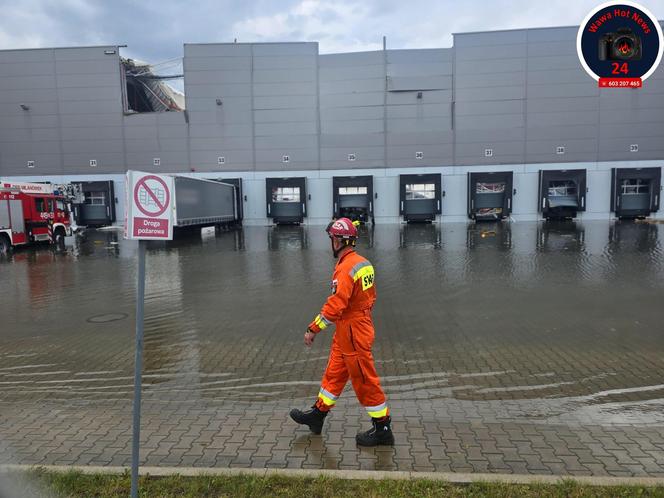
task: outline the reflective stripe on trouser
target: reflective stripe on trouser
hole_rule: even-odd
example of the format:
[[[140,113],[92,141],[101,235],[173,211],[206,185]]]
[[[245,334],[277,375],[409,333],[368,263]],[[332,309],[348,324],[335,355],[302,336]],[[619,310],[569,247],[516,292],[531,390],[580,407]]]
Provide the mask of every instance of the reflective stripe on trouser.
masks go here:
[[[375,369],[369,343],[366,348],[358,347],[348,352],[343,351],[337,334],[344,333],[344,323],[337,322],[337,327],[326,370],[321,385],[321,389],[319,393],[319,401],[323,403],[325,408],[331,408],[342,392],[346,383],[350,379],[359,402],[364,406],[371,417],[378,418],[383,417],[389,414],[384,393],[381,387],[378,375]],[[353,321],[353,331],[357,332],[356,321]],[[350,348],[344,347],[346,351]]]

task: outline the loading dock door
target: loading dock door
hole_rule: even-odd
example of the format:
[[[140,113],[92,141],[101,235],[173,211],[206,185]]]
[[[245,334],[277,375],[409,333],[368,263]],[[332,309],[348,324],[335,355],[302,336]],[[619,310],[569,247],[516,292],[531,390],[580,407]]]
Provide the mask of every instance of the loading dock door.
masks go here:
[[[435,216],[441,213],[441,174],[417,174],[415,175],[400,175],[400,213],[406,222],[431,221],[435,220]]]
[[[373,176],[353,176],[349,177],[333,177],[333,214],[335,218],[343,217],[347,217],[354,221],[360,221],[365,223],[374,221],[373,208]]]
[[[74,211],[75,217],[77,224],[84,226],[103,226],[112,224],[116,219],[114,186],[113,181],[92,181],[90,182],[80,182],[81,187],[85,200],[83,204],[76,205]]]
[[[581,170],[539,170],[539,188],[538,209],[546,219],[557,219],[572,218],[576,217],[578,212],[585,211],[586,193],[586,169]]]
[[[303,223],[303,218],[307,216],[306,203],[306,177],[299,177],[297,178],[266,178],[266,187],[267,217],[273,219],[274,223],[279,224],[284,224]]]
[[[236,205],[237,215],[237,221],[240,222],[243,220],[243,202],[242,179],[240,178],[232,178],[228,179],[220,179],[221,182],[233,185],[236,187],[235,192]]]
[[[611,209],[619,218],[644,217],[659,209],[659,204],[661,185],[661,168],[612,168],[611,197]]]
[[[488,173],[468,173],[468,215],[470,219],[481,220],[496,220],[506,218],[511,214],[512,206],[512,198],[513,172],[490,172]]]

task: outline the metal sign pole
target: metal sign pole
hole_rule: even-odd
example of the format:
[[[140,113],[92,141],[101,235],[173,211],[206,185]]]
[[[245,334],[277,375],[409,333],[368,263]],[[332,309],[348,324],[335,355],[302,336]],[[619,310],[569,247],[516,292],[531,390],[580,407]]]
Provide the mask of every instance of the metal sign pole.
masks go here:
[[[136,304],[136,334],[134,388],[133,413],[132,463],[131,474],[131,498],[138,498],[138,478],[139,460],[140,426],[141,393],[142,375],[144,316],[145,280],[145,271],[146,249],[147,241],[143,240],[139,240],[137,283]]]

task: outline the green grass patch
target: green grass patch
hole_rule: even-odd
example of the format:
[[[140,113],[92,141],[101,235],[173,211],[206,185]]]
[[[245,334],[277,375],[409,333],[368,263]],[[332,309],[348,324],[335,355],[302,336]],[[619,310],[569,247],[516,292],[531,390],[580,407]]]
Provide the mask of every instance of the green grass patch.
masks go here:
[[[603,487],[582,485],[570,480],[556,485],[544,484],[531,484],[527,485],[494,483],[453,484],[445,482],[426,480],[349,480],[326,477],[306,478],[280,476],[260,477],[248,475],[231,476],[163,477],[143,476],[140,480],[140,496],[144,498],[230,498],[243,497],[260,498],[264,497],[307,498],[389,498],[434,497],[438,498],[467,497],[508,498],[532,497],[545,498],[567,498],[664,497],[664,487],[621,486]],[[37,469],[14,477],[35,490],[38,497],[105,498],[128,498],[130,491],[130,477],[128,473],[120,475],[84,474],[77,472],[60,473]]]

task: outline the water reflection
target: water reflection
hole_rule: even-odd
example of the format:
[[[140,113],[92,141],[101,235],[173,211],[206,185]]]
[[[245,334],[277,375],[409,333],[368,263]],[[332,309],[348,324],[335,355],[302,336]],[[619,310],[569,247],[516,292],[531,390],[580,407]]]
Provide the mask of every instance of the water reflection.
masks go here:
[[[661,380],[664,376],[664,339],[661,333],[661,300],[664,293],[661,235],[664,226],[638,223],[508,223],[429,225],[378,225],[360,228],[359,248],[376,266],[379,297],[374,315],[377,329],[376,355],[390,398],[402,402],[491,402],[491,409],[510,418],[527,416],[560,421],[569,416],[609,417],[595,406],[631,401],[631,412],[662,399]],[[277,226],[205,233],[149,246],[146,312],[146,400],[165,402],[286,401],[310,396],[326,360],[325,335],[315,351],[301,346],[301,332],[329,292],[329,278],[335,264],[324,227]],[[136,242],[124,241],[118,231],[89,231],[71,241],[63,252],[46,247],[20,250],[1,262],[0,316],[4,317],[0,346],[0,399],[11,401],[46,399],[70,402],[83,399],[129,399],[131,391]],[[125,313],[129,318],[105,323],[89,322],[89,316]]]

